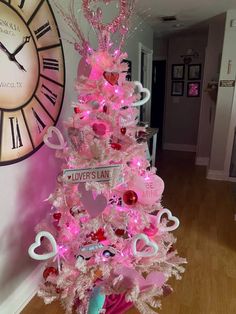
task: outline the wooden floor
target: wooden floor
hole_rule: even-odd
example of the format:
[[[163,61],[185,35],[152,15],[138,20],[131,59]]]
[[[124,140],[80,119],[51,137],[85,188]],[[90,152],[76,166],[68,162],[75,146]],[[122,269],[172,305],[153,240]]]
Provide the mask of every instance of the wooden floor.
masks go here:
[[[178,239],[177,245],[180,255],[187,257],[188,264],[182,281],[173,281],[174,293],[163,300],[163,305],[160,314],[236,314],[236,223],[233,218],[236,211],[236,184],[205,180],[205,167],[194,167],[194,154],[167,151],[160,154],[157,166],[160,174],[166,183],[166,187],[163,199],[163,205],[171,210],[181,221],[181,226],[175,233]],[[41,300],[35,297],[21,314],[63,314],[63,311],[57,303],[45,306]],[[136,310],[132,309],[126,314],[138,314]]]

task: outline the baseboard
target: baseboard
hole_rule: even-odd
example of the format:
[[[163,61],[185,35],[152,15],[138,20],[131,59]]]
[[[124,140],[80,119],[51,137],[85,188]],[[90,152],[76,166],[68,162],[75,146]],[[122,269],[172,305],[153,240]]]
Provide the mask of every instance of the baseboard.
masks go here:
[[[235,183],[236,181],[236,177],[228,177],[228,181],[231,182]]]
[[[44,266],[44,265],[40,264],[13,292],[0,306],[0,313],[13,314],[20,314],[23,309],[27,305],[37,292],[39,283],[42,279],[42,270]]]
[[[208,166],[209,162],[209,157],[196,157],[195,161],[195,165],[202,166]]]
[[[169,143],[164,143],[163,148],[165,150],[170,150],[181,151],[192,152],[196,152],[196,146],[194,145],[179,144]]]
[[[228,181],[228,179],[229,179],[227,174],[226,174],[224,170],[208,170],[207,175],[207,179],[213,180]]]

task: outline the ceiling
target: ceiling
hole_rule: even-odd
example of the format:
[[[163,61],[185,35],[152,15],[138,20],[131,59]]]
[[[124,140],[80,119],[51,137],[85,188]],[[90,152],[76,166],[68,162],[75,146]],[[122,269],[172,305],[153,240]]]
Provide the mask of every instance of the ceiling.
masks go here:
[[[224,12],[230,9],[236,9],[236,0],[137,0],[136,6],[138,14],[148,23],[153,27],[155,33],[155,37],[161,37],[169,35],[177,31],[181,30],[186,29],[194,25],[198,24]],[[166,16],[176,15],[177,21],[173,22],[167,22],[163,23],[161,20],[161,17]]]

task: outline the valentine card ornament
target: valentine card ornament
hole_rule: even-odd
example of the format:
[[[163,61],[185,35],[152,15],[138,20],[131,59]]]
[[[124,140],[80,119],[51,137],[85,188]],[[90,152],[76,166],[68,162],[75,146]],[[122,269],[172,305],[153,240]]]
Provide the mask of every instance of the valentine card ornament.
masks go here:
[[[62,134],[59,129],[53,126],[48,128],[46,133],[45,134],[43,139],[45,144],[46,145],[51,148],[54,149],[59,149],[57,150],[64,149],[65,147],[65,142]],[[53,142],[53,137],[56,138],[56,143]]]
[[[138,81],[134,81],[135,86],[138,87],[138,91],[139,93],[143,93],[145,94],[144,98],[134,103],[133,104],[134,107],[138,107],[143,105],[148,102],[151,96],[151,95],[150,91],[146,88],[143,88],[142,84]]]
[[[171,211],[167,209],[161,209],[158,213],[156,218],[157,220],[157,225],[159,230],[163,232],[168,232],[176,230],[179,227],[180,223],[178,218],[172,215]],[[165,226],[161,225],[161,223],[162,217],[166,214],[167,216],[169,221],[173,222],[175,223],[170,226]]]
[[[30,257],[36,260],[41,260],[41,261],[50,259],[56,256],[58,252],[57,245],[56,241],[52,234],[46,231],[42,231],[38,233],[35,238],[35,242],[29,247],[28,252],[28,253]],[[42,238],[46,238],[50,243],[52,248],[52,251],[47,253],[39,254],[35,252],[36,249],[41,246]]]
[[[157,244],[153,241],[151,241],[147,235],[143,234],[137,234],[132,240],[132,251],[134,256],[139,257],[151,257],[156,255],[159,249]],[[138,241],[143,241],[145,245],[141,248],[141,250],[138,249]]]

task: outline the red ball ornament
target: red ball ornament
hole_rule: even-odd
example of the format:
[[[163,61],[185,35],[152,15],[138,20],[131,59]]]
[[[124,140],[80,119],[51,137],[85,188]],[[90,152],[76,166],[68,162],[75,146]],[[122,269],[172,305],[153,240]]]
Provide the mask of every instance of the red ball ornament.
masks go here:
[[[60,214],[62,213],[57,212],[53,214],[53,218],[56,220],[60,220],[62,215]]]
[[[126,128],[124,127],[123,126],[120,130],[121,134],[125,135],[126,133]]]
[[[124,235],[125,234],[125,230],[121,229],[116,229],[115,234],[120,237]]]
[[[137,203],[138,199],[138,198],[137,194],[133,191],[131,190],[126,191],[123,195],[123,200],[125,203],[125,204],[129,205],[133,205]]]
[[[80,113],[80,110],[77,106],[76,108],[75,106],[74,111],[76,114]]]
[[[106,113],[107,113],[108,108],[107,107],[105,104],[103,107],[103,112]]]
[[[48,267],[44,270],[43,275],[43,276],[45,280],[47,279],[49,275],[53,275],[57,276],[58,274],[58,270],[56,268],[52,267]]]
[[[111,147],[116,150],[121,150],[121,145],[118,143],[111,143]]]

